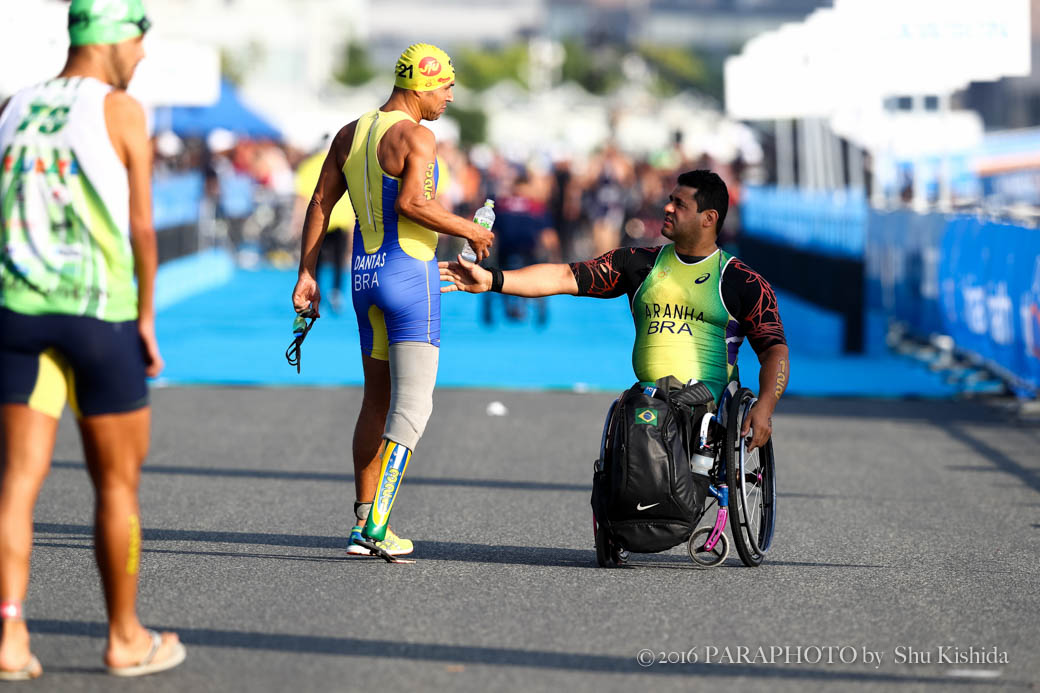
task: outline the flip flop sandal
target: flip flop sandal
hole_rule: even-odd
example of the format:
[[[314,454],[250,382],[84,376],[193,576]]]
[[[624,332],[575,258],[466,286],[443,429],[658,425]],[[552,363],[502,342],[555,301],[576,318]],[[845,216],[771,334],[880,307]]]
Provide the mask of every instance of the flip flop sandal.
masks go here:
[[[31,655],[26,664],[20,670],[13,671],[4,670],[0,669],[0,681],[23,681],[38,678],[43,672],[42,667],[39,661],[35,655]]]
[[[144,658],[137,664],[121,667],[106,667],[108,673],[115,676],[124,677],[135,677],[164,671],[175,667],[183,662],[186,657],[186,650],[182,643],[177,643],[167,659],[158,661],[154,659],[162,644],[162,636],[156,631],[148,629],[148,632],[152,639],[152,644],[151,648]]]

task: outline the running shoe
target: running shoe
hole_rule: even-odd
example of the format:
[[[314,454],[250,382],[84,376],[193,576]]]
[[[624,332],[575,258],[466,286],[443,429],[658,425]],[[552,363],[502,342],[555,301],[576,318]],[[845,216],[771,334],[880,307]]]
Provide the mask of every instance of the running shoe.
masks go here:
[[[393,556],[409,555],[414,549],[412,541],[398,537],[389,527],[384,540],[377,542],[377,546],[383,549]],[[347,552],[349,556],[373,556],[371,550],[355,542],[362,539],[362,525],[355,525],[351,531],[350,542]]]

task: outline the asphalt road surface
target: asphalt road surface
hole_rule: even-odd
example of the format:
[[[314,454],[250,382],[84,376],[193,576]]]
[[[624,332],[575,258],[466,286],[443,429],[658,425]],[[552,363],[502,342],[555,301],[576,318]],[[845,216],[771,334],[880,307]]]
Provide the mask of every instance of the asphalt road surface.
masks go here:
[[[73,421],[63,421],[52,471],[37,507],[32,580],[26,611],[45,676],[20,691],[124,691],[668,691],[720,686],[739,691],[930,690],[1030,690],[1040,678],[1040,560],[1040,427],[1013,423],[1000,410],[972,403],[923,401],[784,400],[775,418],[780,516],[773,549],[760,569],[743,568],[734,551],[723,567],[698,571],[682,551],[635,557],[633,568],[605,570],[595,567],[589,501],[592,467],[609,395],[439,389],[432,418],[398,496],[392,525],[417,543],[415,566],[345,557],[354,494],[349,449],[361,392],[357,389],[173,388],[154,390],[153,447],[142,481],[141,619],[148,625],[178,630],[188,647],[188,661],[174,671],[135,681],[113,680],[101,670],[105,617],[92,555],[92,498]],[[487,416],[491,401],[503,402],[509,415]]]

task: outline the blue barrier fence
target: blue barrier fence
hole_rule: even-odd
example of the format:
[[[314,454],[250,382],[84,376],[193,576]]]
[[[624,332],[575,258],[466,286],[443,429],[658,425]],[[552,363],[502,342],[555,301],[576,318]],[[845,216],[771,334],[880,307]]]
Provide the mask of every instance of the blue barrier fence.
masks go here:
[[[940,289],[938,276],[940,263],[939,248],[947,221],[942,215],[919,215],[909,211],[885,212],[872,211],[869,218],[868,241],[865,250],[865,294],[868,311],[890,317],[913,327],[921,334],[938,334],[943,332],[942,314],[939,303]]]
[[[868,205],[864,193],[857,191],[809,192],[791,189],[756,186],[746,186],[743,191],[741,214],[742,232],[755,237],[805,250],[838,257],[862,257],[868,216]]]
[[[221,187],[220,202],[224,215],[230,218],[244,218],[250,215],[256,206],[254,192],[256,185],[251,178],[243,175],[236,175],[221,179]]]
[[[153,222],[157,230],[193,225],[198,222],[200,205],[204,194],[204,180],[200,171],[159,177],[153,181]],[[220,204],[222,213],[229,218],[243,218],[249,216],[255,208],[254,192],[255,184],[248,176],[237,174],[222,178],[220,184]]]
[[[865,279],[864,296],[869,350],[880,342],[878,324],[894,319],[919,336],[949,335],[957,348],[1002,374],[1021,396],[1040,393],[1040,230],[964,216],[919,214],[908,211],[883,212],[868,210],[864,196],[845,193],[808,193],[777,188],[748,187],[742,205],[744,234],[805,250],[822,258],[844,257],[862,259]],[[822,305],[833,287],[819,286],[818,297],[804,296]]]
[[[866,265],[868,311],[897,319],[919,335],[941,334],[951,336],[956,346],[1009,377],[1019,394],[1034,394],[1040,387],[1040,230],[993,222],[965,216],[919,215],[907,212],[872,213],[868,229]]]
[[[194,224],[198,222],[200,205],[203,194],[203,176],[198,173],[187,173],[158,178],[153,181],[153,221],[155,228],[159,230]]]

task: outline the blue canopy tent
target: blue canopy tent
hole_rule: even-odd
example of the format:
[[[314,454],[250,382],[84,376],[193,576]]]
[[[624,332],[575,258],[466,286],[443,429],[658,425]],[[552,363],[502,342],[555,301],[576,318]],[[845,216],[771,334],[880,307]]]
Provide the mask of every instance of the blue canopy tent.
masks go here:
[[[282,135],[280,131],[261,116],[242,103],[234,86],[227,79],[222,79],[219,99],[215,104],[205,107],[174,107],[170,109],[170,129],[180,137],[204,137],[215,129],[221,128],[242,136],[257,138],[281,139]]]

